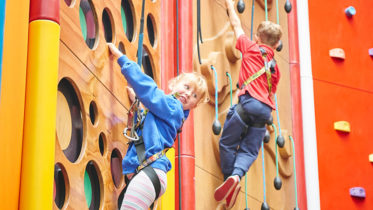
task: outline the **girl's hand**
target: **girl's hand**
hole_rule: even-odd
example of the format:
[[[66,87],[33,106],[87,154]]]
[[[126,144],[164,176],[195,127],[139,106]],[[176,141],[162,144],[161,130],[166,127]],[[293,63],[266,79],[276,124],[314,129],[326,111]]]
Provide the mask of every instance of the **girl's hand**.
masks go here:
[[[110,51],[114,56],[118,58],[122,56],[124,54],[112,43],[108,43],[108,48],[109,46]]]
[[[127,88],[128,97],[129,97],[131,103],[133,103],[135,100],[135,95],[136,97],[134,90],[130,87],[127,86],[126,88]]]

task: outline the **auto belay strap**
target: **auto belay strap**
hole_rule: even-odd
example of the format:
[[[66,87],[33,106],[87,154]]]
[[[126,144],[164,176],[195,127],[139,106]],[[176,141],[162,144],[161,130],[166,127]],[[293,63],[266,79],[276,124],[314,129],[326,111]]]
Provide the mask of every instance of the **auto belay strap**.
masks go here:
[[[266,73],[266,75],[268,87],[269,96],[271,96],[272,86],[271,77],[271,73],[274,73],[274,68],[276,64],[275,60],[273,58],[269,63],[267,60],[267,55],[266,51],[262,48],[260,48],[260,49],[265,66],[255,73],[245,81],[244,82],[241,87],[242,90],[246,85],[247,85],[251,83],[251,82],[259,77],[263,74]]]

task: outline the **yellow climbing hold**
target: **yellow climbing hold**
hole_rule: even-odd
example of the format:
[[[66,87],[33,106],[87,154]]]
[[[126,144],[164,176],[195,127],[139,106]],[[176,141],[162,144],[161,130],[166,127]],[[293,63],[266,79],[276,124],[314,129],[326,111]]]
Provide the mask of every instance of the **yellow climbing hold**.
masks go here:
[[[346,132],[350,132],[350,126],[349,122],[345,121],[336,121],[338,122],[334,122],[334,129],[340,131]]]

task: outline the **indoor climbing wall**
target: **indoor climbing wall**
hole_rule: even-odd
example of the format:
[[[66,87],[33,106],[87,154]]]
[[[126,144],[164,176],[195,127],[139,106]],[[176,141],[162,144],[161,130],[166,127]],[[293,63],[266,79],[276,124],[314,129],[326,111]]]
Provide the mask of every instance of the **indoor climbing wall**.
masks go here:
[[[125,154],[128,140],[123,136],[123,131],[127,123],[128,110],[130,106],[125,88],[127,82],[122,75],[114,57],[109,52],[107,43],[113,43],[132,60],[137,61],[136,55],[138,47],[141,11],[142,1],[122,0],[110,1],[88,0],[66,0],[60,2],[60,22],[61,28],[58,88],[56,139],[54,209],[116,209],[118,197],[125,185],[122,173],[121,161]],[[144,18],[144,35],[142,61],[143,70],[159,84],[160,80],[160,47],[158,38],[160,18],[160,1],[146,0]]]
[[[369,120],[373,113],[373,85],[372,81],[373,75],[373,49],[372,29],[373,17],[371,11],[373,1],[363,1],[337,0],[325,1],[315,0],[309,2],[309,15],[311,50],[315,108],[316,127],[321,209],[373,209],[373,201],[371,197],[373,191],[371,180],[373,173],[373,143],[371,139],[373,133]]]
[[[235,49],[236,38],[227,16],[225,2],[224,0],[208,0],[200,2],[200,8],[194,3],[194,42],[193,63],[195,71],[201,72],[207,78],[210,97],[210,102],[199,107],[194,111],[196,163],[195,169],[196,197],[196,209],[224,209],[223,204],[215,201],[213,197],[214,191],[223,181],[220,165],[219,148],[218,142],[221,134],[215,135],[212,130],[213,123],[216,119],[215,103],[218,103],[217,119],[223,128],[227,111],[231,105],[230,98],[230,82],[228,74],[232,77],[233,104],[237,102],[237,89],[238,75],[241,63],[241,56],[239,51]],[[268,14],[268,19],[281,25],[283,29],[283,35],[282,39],[283,47],[281,51],[276,54],[275,58],[281,71],[281,79],[278,87],[277,96],[279,115],[279,121],[274,111],[272,114],[276,128],[270,131],[271,137],[269,142],[264,144],[264,160],[261,151],[257,159],[251,167],[247,176],[247,207],[251,209],[260,209],[264,200],[271,209],[294,209],[295,202],[293,156],[291,142],[289,137],[292,133],[289,61],[287,15],[284,9],[285,0],[278,1],[279,13],[277,13],[277,6],[275,1],[268,1],[260,0],[255,2],[253,25],[254,32],[260,22],[265,20],[265,2],[267,2]],[[252,1],[245,0],[245,10],[239,16],[246,35],[250,37],[251,25]],[[241,181],[241,189],[234,209],[242,209],[246,208],[245,187],[245,177]],[[285,139],[285,144],[283,148],[276,147],[275,138],[279,132],[279,122],[281,126],[281,134]],[[277,175],[282,181],[282,187],[277,191],[274,186],[274,180]],[[199,25],[202,40],[197,45],[197,33]],[[276,150],[278,161],[278,170],[276,170]],[[218,99],[214,98],[216,89],[218,93]],[[211,64],[216,70],[216,76],[212,69]],[[264,161],[264,174],[262,166]]]

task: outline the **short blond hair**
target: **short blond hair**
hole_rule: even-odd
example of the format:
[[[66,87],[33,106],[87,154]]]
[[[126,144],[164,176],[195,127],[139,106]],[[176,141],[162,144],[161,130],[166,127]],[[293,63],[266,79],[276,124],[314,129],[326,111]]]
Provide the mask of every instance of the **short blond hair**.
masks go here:
[[[276,47],[277,44],[281,38],[282,34],[282,30],[280,25],[277,24],[270,21],[262,21],[259,25],[257,29],[257,34],[256,34],[262,43],[268,45],[272,47]]]
[[[209,101],[209,97],[207,83],[205,77],[201,74],[197,72],[193,72],[189,73],[182,73],[168,82],[168,86],[170,90],[172,90],[175,84],[181,81],[183,81],[192,85],[196,91],[199,96],[200,94],[200,98],[197,104],[204,103]]]

